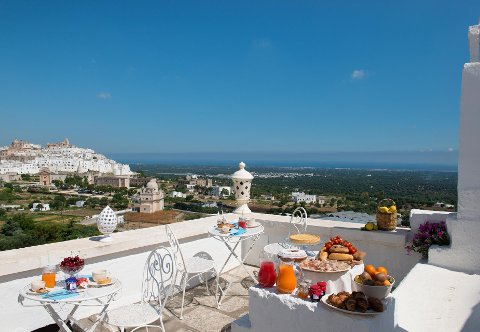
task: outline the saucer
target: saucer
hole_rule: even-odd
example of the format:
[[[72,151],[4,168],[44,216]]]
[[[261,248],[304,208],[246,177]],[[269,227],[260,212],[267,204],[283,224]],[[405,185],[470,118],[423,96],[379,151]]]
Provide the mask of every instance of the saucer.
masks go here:
[[[254,222],[253,225],[248,225],[248,223],[246,227],[249,228],[255,228],[261,225],[260,223],[256,222]]]

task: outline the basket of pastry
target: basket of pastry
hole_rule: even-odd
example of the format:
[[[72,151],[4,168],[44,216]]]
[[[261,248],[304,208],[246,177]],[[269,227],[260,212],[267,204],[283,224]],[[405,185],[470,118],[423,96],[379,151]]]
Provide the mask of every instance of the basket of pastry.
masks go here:
[[[384,303],[380,299],[373,297],[368,296],[362,292],[353,291],[352,293],[347,292],[343,291],[336,294],[331,294],[327,297],[323,297],[322,300],[326,305],[338,310],[349,313],[358,314],[368,315],[381,313],[385,310]]]
[[[391,199],[387,198],[382,200],[378,203],[376,215],[377,225],[378,225],[378,229],[382,230],[391,231],[396,229],[397,221],[397,214],[396,203]]]
[[[333,260],[350,262],[356,265],[361,264],[366,254],[365,252],[357,250],[358,249],[349,242],[338,236],[330,238],[328,242],[326,242],[324,246],[320,251],[317,257],[317,259],[324,261],[327,260]]]

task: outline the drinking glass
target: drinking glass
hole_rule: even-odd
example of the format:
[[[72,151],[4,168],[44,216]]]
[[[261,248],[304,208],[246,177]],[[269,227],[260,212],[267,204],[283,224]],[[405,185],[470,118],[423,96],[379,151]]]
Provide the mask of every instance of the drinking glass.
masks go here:
[[[49,288],[53,288],[55,287],[56,279],[56,266],[54,265],[48,265],[43,268],[42,275],[42,279],[45,283],[45,287]]]
[[[263,287],[273,287],[275,283],[276,279],[276,276],[275,265],[273,261],[272,257],[264,253],[260,257],[260,268],[258,274],[258,281],[260,286]]]
[[[244,229],[246,229],[247,225],[247,220],[241,217],[240,217],[238,222],[238,226]]]

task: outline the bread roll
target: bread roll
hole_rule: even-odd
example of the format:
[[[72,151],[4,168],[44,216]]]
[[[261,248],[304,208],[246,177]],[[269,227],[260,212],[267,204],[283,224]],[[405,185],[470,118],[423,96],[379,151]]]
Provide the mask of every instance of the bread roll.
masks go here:
[[[353,256],[349,254],[339,253],[331,253],[328,257],[328,259],[332,260],[347,261],[351,261],[353,260]]]
[[[330,249],[329,251],[332,253],[343,253],[347,254],[349,253],[349,249],[346,247],[339,245],[333,245]]]
[[[321,251],[319,255],[319,259],[322,261],[326,261],[328,257],[328,253],[325,251]]]
[[[366,252],[362,251],[358,251],[354,254],[353,255],[354,259],[359,261],[363,260],[366,255]]]

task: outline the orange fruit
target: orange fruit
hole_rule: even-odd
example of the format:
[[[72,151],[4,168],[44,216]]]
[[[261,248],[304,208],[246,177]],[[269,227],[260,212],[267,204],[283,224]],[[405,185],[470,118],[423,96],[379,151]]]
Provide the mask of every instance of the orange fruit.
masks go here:
[[[385,280],[383,283],[384,286],[390,286],[391,284],[389,280]]]
[[[369,273],[372,278],[374,277],[377,272],[374,266],[372,265],[366,265],[364,269],[365,272]]]
[[[382,266],[381,266],[377,268],[376,271],[378,273],[385,273],[383,274],[388,275],[388,272],[386,268]]]

